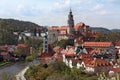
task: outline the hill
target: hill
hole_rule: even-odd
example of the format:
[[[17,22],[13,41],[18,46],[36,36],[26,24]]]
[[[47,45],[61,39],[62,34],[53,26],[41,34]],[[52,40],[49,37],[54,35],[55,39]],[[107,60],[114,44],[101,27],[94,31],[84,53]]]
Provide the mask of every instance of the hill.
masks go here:
[[[26,21],[22,21],[13,19],[1,19],[0,17],[0,29],[2,29],[14,31],[32,31],[36,28],[42,30],[40,31],[45,31],[47,28],[44,26],[40,26],[34,23]]]
[[[112,31],[106,28],[100,27],[91,27],[92,31],[95,32],[99,32],[108,33]]]
[[[120,29],[113,29],[110,31],[115,32],[119,32],[120,34]]]

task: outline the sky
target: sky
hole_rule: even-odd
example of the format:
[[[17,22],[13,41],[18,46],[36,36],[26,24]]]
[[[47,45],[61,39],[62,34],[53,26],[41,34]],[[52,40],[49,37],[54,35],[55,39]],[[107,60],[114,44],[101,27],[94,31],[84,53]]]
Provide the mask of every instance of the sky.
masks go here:
[[[120,0],[0,0],[0,18],[11,19],[11,18],[20,20],[33,22],[39,25],[46,26],[62,26],[67,25],[68,15],[71,7],[74,17],[75,24],[76,24],[80,22],[84,22],[87,26],[88,25],[92,27],[102,27],[110,29],[120,29]]]

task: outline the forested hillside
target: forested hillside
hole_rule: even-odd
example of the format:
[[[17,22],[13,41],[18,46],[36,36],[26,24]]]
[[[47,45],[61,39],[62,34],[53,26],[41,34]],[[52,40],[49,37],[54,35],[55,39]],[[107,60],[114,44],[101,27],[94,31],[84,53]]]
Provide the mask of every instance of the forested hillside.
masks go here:
[[[33,33],[35,29],[39,29],[39,31],[43,32],[47,31],[47,28],[42,26],[40,26],[34,23],[30,22],[22,21],[11,19],[0,19],[0,45],[9,44],[14,45],[12,44],[17,44],[18,42],[18,35],[14,35],[13,32],[21,32],[26,31],[32,33]]]
[[[4,29],[14,31],[23,31],[27,30],[28,31],[32,31],[36,28],[41,30],[42,31],[46,30],[46,27],[40,26],[36,24],[31,22],[23,21],[12,19],[0,19],[0,29]]]

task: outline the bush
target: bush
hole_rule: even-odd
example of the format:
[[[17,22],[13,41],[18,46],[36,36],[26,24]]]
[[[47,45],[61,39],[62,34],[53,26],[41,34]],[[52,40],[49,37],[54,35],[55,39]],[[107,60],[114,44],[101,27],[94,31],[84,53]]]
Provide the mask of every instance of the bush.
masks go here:
[[[27,62],[29,62],[33,61],[33,57],[31,56],[27,56],[26,59]]]
[[[74,67],[72,69],[67,66],[66,65],[66,64],[60,61],[56,62],[54,62],[47,65],[48,64],[41,64],[37,66],[34,66],[30,67],[30,68],[26,73],[28,77],[28,80],[97,80],[97,77],[93,75],[89,76],[91,75],[87,75],[85,72],[84,73],[82,69],[78,69]]]

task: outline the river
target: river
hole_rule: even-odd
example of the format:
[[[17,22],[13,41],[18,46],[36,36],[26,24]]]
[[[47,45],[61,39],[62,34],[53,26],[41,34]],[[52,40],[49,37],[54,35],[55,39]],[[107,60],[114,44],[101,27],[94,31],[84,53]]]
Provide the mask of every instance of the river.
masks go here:
[[[34,61],[29,63],[23,62],[17,62],[9,66],[7,66],[0,68],[0,74],[3,74],[4,72],[11,76],[14,76],[23,69],[30,64],[36,64],[40,62],[35,60]],[[0,80],[2,80],[1,77],[0,75]]]

